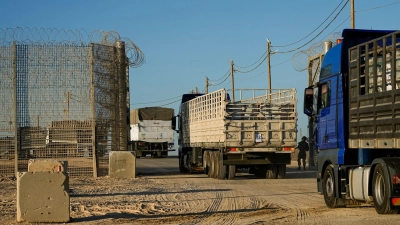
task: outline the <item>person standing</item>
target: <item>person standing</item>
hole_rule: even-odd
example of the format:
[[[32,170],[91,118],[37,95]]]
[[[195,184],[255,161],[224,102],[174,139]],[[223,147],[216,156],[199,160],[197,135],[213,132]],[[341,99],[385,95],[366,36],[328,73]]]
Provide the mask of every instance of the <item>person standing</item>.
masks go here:
[[[298,158],[298,169],[296,170],[301,170],[301,160],[303,163],[303,167],[305,171],[306,169],[306,152],[309,151],[309,146],[307,142],[306,143],[307,137],[303,136],[301,141],[298,144],[296,148],[299,149]]]

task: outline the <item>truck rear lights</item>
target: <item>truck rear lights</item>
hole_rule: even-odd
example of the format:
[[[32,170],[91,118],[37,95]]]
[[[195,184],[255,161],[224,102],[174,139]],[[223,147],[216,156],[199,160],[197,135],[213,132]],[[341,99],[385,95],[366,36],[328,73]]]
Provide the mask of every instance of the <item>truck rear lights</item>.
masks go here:
[[[283,147],[283,151],[294,151],[294,148],[292,147]]]
[[[228,148],[228,151],[231,152],[235,152],[239,150],[238,148]]]
[[[394,175],[392,178],[393,185],[394,184],[400,184],[400,174],[396,174],[398,175]]]
[[[392,198],[392,206],[400,206],[400,198],[396,197],[398,198]]]

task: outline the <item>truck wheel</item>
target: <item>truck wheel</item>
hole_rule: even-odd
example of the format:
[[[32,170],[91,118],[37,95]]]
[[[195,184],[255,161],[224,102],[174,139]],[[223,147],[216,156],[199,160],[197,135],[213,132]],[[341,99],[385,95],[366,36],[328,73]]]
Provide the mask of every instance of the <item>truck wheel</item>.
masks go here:
[[[220,165],[219,168],[220,166],[218,177],[218,179],[226,179],[227,177],[227,172],[228,170],[227,165]]]
[[[277,165],[271,164],[272,165],[267,165],[265,175],[266,173],[266,179],[276,179],[277,177]]]
[[[236,166],[234,165],[229,165],[228,170],[228,177],[226,178],[230,179],[230,180],[235,178],[236,168]]]
[[[209,157],[210,159],[209,151],[204,151],[203,156],[203,163],[204,173],[207,174],[209,173],[210,169],[210,162]]]
[[[286,164],[278,164],[277,167],[277,179],[281,179],[285,178],[286,172]]]
[[[329,164],[325,170],[323,177],[323,181],[322,185],[324,198],[325,202],[328,207],[333,208],[345,207],[346,205],[344,201],[342,199],[336,198],[334,194],[336,185],[335,184],[335,180],[333,170],[333,164]]]
[[[215,178],[216,174],[216,156],[214,151],[213,151],[211,152],[210,153],[210,168],[209,177],[214,178]]]
[[[217,178],[220,179],[226,179],[227,177],[228,168],[227,165],[223,165],[222,158],[223,160],[223,153],[219,152],[216,152],[217,156],[218,171],[218,175]]]
[[[377,164],[375,168],[373,177],[372,186],[372,193],[374,202],[374,206],[375,208],[377,213],[382,214],[393,214],[398,213],[398,209],[392,209],[391,207],[390,192],[391,192],[388,183],[389,180],[385,176],[383,168],[381,164]]]
[[[219,157],[219,153],[215,151],[213,153],[214,156],[213,157],[214,166],[213,173],[213,178],[214,178],[218,179],[219,175],[220,171],[219,173],[220,168]]]

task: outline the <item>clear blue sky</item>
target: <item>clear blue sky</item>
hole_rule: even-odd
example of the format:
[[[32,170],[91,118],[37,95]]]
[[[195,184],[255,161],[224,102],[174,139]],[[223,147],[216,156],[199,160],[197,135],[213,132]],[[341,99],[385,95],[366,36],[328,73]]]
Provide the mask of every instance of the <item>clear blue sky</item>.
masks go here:
[[[299,117],[298,130],[306,135],[307,117],[302,114],[303,91],[307,84],[307,71],[298,72],[294,68],[290,60],[295,52],[287,53],[278,53],[295,49],[305,44],[322,31],[339,11],[339,9],[318,29],[308,37],[334,10],[341,3],[340,9],[346,0],[222,0],[161,0],[89,1],[77,0],[65,1],[43,0],[39,1],[3,0],[0,9],[0,28],[29,27],[54,28],[70,30],[83,29],[88,32],[98,30],[109,31],[114,30],[124,37],[131,39],[145,54],[146,62],[140,68],[130,68],[130,78],[131,108],[151,106],[163,106],[174,108],[177,113],[179,107],[178,102],[166,105],[178,99],[176,97],[197,88],[202,92],[205,88],[205,76],[212,80],[217,80],[224,76],[229,69],[231,58],[237,67],[245,67],[257,61],[266,52],[266,37],[272,42],[273,50],[279,52],[271,57],[272,73],[272,88],[296,88],[298,96],[298,111]],[[400,1],[392,0],[355,0],[355,28],[366,29],[388,29],[399,30],[398,13],[400,9]],[[235,73],[235,88],[268,88],[267,63],[265,62],[251,73]],[[323,41],[332,33],[350,27],[350,4],[349,2],[328,28],[301,50],[306,50],[314,43]],[[210,92],[222,88],[231,88],[230,79],[217,86],[218,82],[210,82],[215,85],[209,87]],[[304,40],[285,48],[273,46],[284,46],[298,41],[304,38]]]

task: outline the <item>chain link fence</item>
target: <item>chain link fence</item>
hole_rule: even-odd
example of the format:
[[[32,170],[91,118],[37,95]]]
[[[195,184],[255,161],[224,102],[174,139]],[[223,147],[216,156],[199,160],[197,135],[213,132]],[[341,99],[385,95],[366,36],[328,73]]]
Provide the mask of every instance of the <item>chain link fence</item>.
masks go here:
[[[130,41],[128,45],[120,39],[116,32],[99,32],[103,35],[88,36],[84,41],[81,32],[72,32],[50,29],[25,29],[0,29],[0,105],[0,171],[0,175],[13,175],[17,172],[27,171],[28,160],[48,158],[68,161],[68,171],[70,176],[103,176],[108,175],[108,152],[113,151],[122,151],[127,150],[128,133],[129,97],[129,66],[133,67],[140,66],[144,59],[143,53]],[[126,56],[127,52],[134,50],[130,58]]]

